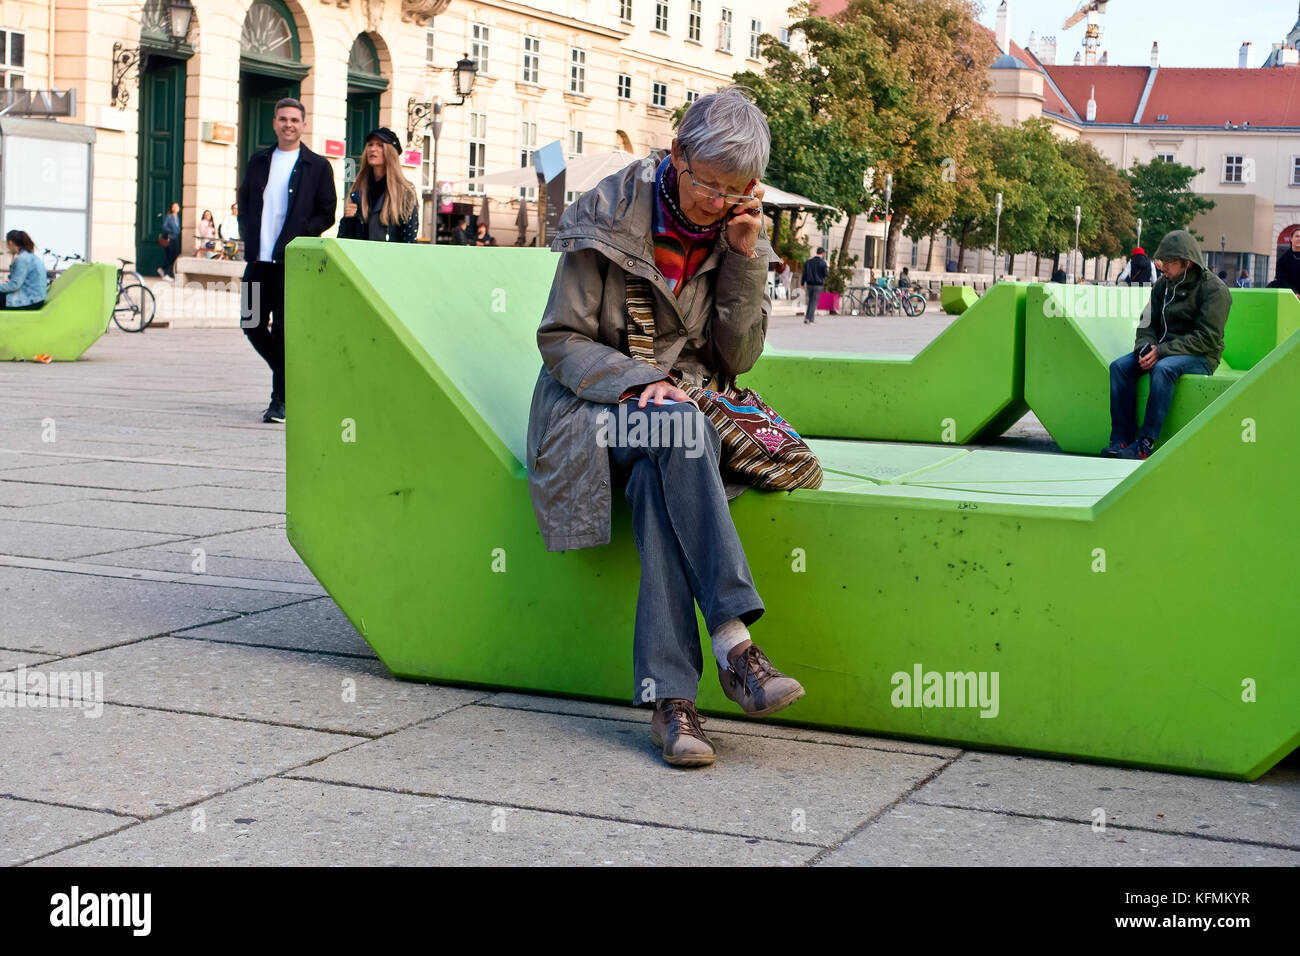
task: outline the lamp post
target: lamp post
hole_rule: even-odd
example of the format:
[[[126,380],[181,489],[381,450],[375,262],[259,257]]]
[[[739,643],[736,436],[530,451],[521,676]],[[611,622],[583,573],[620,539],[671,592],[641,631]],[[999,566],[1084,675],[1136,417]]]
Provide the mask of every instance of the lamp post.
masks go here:
[[[1079,254],[1079,237],[1081,218],[1081,206],[1076,205],[1075,215],[1076,225],[1075,247],[1074,252],[1075,256],[1080,258],[1080,273],[1075,280],[1076,285],[1082,277],[1083,267],[1081,256]]]
[[[1003,207],[1003,196],[1001,192],[996,193],[995,208],[996,212],[995,229],[995,259],[993,275],[993,280],[995,284],[998,280],[998,276],[1000,261],[1000,219]]]
[[[1143,220],[1140,218],[1137,219],[1137,239],[1135,245],[1140,248],[1141,246],[1141,237],[1143,226]]]
[[[893,178],[892,173],[887,173],[885,179],[885,203],[886,207],[885,224],[885,236],[884,251],[882,257],[882,274],[890,264],[888,257],[890,228],[891,224],[891,209]]]
[[[470,58],[467,53],[459,60],[454,71],[454,88],[459,100],[443,104],[439,96],[429,103],[419,103],[412,97],[408,102],[408,137],[413,137],[416,129],[423,124],[430,129],[433,141],[432,168],[434,207],[431,223],[431,243],[438,244],[437,222],[441,204],[441,191],[437,168],[438,147],[443,124],[442,113],[444,106],[462,106],[472,94],[478,69],[476,61]]]
[[[140,46],[128,47],[119,41],[114,43],[112,49],[112,60],[113,66],[110,98],[113,106],[119,110],[125,109],[129,101],[127,86],[128,75],[142,66],[147,55]],[[179,47],[188,37],[194,9],[189,0],[172,0],[167,10],[166,28],[173,48]]]
[[[1221,235],[1221,255],[1219,263],[1220,270],[1224,270],[1226,261],[1226,235]]]

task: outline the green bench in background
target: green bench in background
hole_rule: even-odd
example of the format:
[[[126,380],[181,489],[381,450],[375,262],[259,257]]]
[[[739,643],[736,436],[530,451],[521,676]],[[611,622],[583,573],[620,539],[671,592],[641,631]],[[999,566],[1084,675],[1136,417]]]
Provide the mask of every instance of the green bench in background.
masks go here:
[[[752,371],[741,377],[742,384],[757,389],[804,436],[963,444],[999,436],[1024,415],[1024,314],[1028,285],[1008,282],[998,284],[915,356],[826,354],[767,349]]]
[[[59,275],[49,287],[45,304],[40,310],[0,310],[0,361],[31,360],[38,354],[48,354],[56,361],[75,361],[106,332],[116,299],[116,272],[112,266],[97,263],[75,264]]]
[[[944,312],[951,315],[960,315],[977,303],[980,297],[974,288],[967,286],[950,285],[952,286],[942,286],[940,290],[940,303]]]
[[[1030,407],[1063,451],[1094,456],[1108,443],[1110,431],[1109,363],[1133,349],[1136,326],[1151,294],[1149,289],[1048,284],[1031,286],[1026,309],[1024,395]],[[1288,292],[1266,289],[1234,290],[1222,361],[1212,376],[1185,375],[1179,380],[1159,441],[1166,442],[1300,326],[1300,302]],[[1149,376],[1139,379],[1137,421],[1141,424],[1149,391]]]
[[[768,611],[753,632],[766,651],[809,692],[776,721],[1245,779],[1259,776],[1300,743],[1300,665],[1294,621],[1300,616],[1291,541],[1300,540],[1300,517],[1289,485],[1300,454],[1300,412],[1293,389],[1300,372],[1300,337],[1293,337],[1266,357],[1146,463],[933,446],[812,439],[827,474],[823,489],[774,494],[747,492],[730,505]],[[288,324],[287,533],[297,552],[394,674],[406,678],[630,702],[631,646],[639,569],[628,507],[615,493],[613,541],[603,548],[546,553],[532,512],[523,457],[530,397],[540,364],[535,336],[556,258],[545,250],[497,249],[490,259],[473,250],[300,238],[287,252],[287,301],[303,321]],[[698,702],[705,712],[739,714],[707,672]],[[1248,415],[1258,421],[1258,442],[1243,444],[1240,423]],[[1188,516],[1151,531],[1152,513]],[[767,395],[780,410],[797,397],[781,389]]]

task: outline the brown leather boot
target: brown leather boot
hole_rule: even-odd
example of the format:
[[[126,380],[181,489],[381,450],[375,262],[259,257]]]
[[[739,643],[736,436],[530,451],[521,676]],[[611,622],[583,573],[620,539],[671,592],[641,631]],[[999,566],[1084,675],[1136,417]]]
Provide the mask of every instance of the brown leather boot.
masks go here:
[[[740,705],[747,715],[754,717],[765,717],[780,710],[804,696],[805,690],[798,681],[777,671],[762,650],[751,642],[745,649],[730,656],[728,669],[719,668],[719,680],[726,696]]]
[[[701,766],[713,763],[717,753],[701,727],[703,721],[690,700],[672,698],[658,701],[651,723],[652,740],[663,748],[663,759],[673,766]]]

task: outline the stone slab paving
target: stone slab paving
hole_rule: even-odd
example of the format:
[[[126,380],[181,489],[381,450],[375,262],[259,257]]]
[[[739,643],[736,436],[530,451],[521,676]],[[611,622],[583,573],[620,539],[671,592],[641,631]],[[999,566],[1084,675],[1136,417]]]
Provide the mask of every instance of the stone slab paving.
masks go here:
[[[236,329],[105,336],[82,362],[7,366],[0,378],[0,670],[97,671],[104,678],[100,717],[79,708],[18,707],[0,694],[0,864],[357,864],[1122,865],[1296,865],[1300,849],[1300,757],[1294,755],[1254,785],[975,752],[923,743],[710,717],[720,760],[713,767],[684,771],[664,766],[648,734],[649,711],[613,704],[394,680],[293,552],[284,535],[283,427],[261,424],[270,376]],[[777,306],[768,339],[785,349],[915,354],[951,320],[930,312],[919,319],[819,316],[815,327]],[[998,445],[1057,451],[1033,416],[1025,416]],[[53,418],[59,440],[42,441],[43,422]],[[1105,831],[1091,826],[1098,806],[1108,814]],[[204,549],[204,573],[195,573],[194,549]]]
[[[272,779],[214,798],[184,812],[173,814],[41,859],[39,865],[70,866],[98,865],[229,866],[267,865],[326,866],[529,865],[693,865],[704,859],[715,865],[752,866],[792,865],[807,861],[815,852],[815,847],[461,801],[286,779]],[[203,831],[194,832],[194,809],[203,810]]]

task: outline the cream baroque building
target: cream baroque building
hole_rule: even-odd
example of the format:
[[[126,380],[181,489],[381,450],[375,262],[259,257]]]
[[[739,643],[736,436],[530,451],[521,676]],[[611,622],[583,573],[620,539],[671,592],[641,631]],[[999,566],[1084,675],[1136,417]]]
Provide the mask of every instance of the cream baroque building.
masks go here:
[[[739,4],[731,0],[475,0],[192,0],[193,14],[185,41],[170,39],[171,0],[4,0],[2,83],[9,88],[76,90],[76,114],[56,121],[94,128],[91,258],[134,257],[147,274],[162,260],[155,240],[169,202],[182,203],[183,253],[190,253],[198,217],[208,208],[219,223],[235,199],[244,162],[253,151],[272,144],[271,107],[280,96],[297,95],[308,108],[307,145],[332,159],[342,206],[365,132],[380,124],[391,128],[421,155],[409,154],[410,173],[426,193],[422,231],[426,235],[433,187],[432,136],[411,107],[442,98],[444,123],[438,144],[438,181],[450,182],[457,213],[481,207],[481,191],[465,183],[471,172],[495,172],[526,163],[532,150],[558,140],[569,155],[621,149],[638,154],[671,141],[671,110],[695,96],[719,88],[741,69],[761,69],[756,39],[763,32],[781,35],[787,23],[786,0]],[[489,190],[495,232],[506,245],[513,241],[517,190]],[[473,95],[462,105],[452,105],[455,63],[467,54],[480,65]]]

